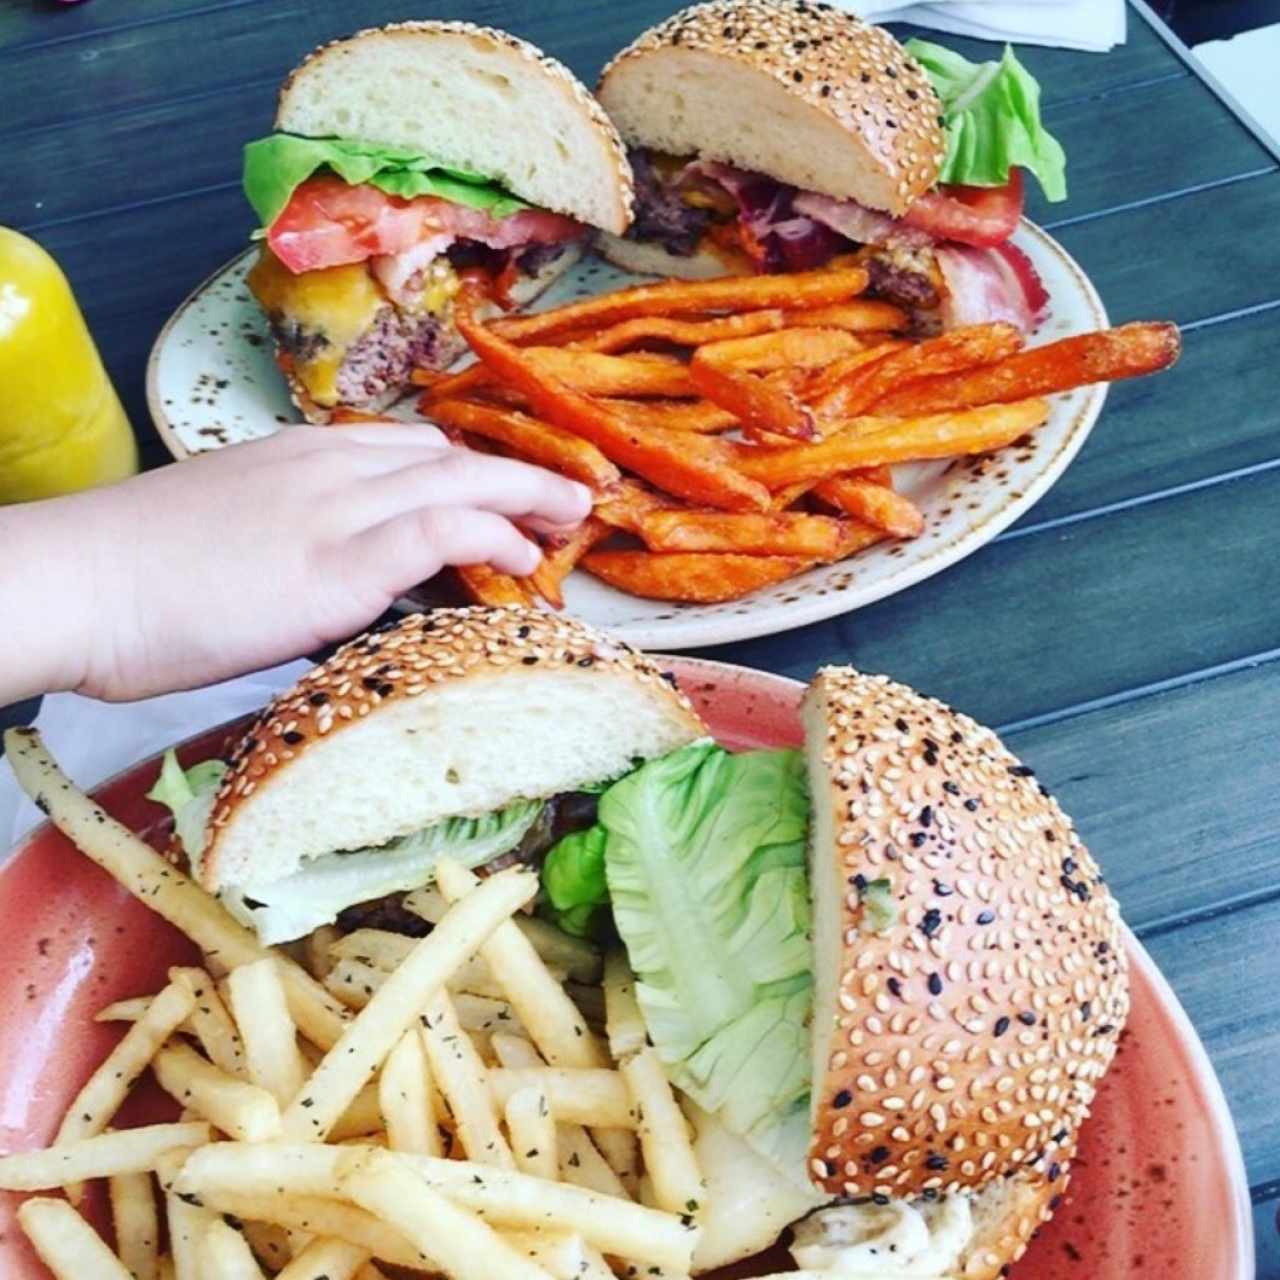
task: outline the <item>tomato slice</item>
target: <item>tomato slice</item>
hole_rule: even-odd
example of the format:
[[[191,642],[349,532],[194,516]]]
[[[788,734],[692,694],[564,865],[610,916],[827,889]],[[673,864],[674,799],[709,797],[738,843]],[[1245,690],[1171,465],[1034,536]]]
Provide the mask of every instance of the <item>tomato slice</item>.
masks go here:
[[[902,218],[904,224],[927,233],[940,241],[952,241],[978,247],[993,247],[1006,241],[1017,228],[1023,209],[1023,184],[1020,170],[1011,168],[1009,182],[1001,187],[988,188],[957,185],[945,185],[919,198]]]
[[[293,273],[363,261],[372,256],[402,252],[421,240],[429,208],[420,201],[403,200],[366,185],[351,185],[334,175],[318,175],[300,184],[268,231],[268,243],[279,260]]]

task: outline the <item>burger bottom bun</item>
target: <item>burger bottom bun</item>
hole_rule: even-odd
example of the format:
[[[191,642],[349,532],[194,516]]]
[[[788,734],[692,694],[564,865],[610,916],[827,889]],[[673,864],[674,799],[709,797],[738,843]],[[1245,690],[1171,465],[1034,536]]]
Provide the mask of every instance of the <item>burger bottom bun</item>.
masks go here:
[[[635,273],[690,280],[708,279],[734,274],[721,255],[706,249],[700,249],[691,256],[674,255],[659,245],[624,238],[601,232],[596,241],[596,251],[608,261],[621,268]]]

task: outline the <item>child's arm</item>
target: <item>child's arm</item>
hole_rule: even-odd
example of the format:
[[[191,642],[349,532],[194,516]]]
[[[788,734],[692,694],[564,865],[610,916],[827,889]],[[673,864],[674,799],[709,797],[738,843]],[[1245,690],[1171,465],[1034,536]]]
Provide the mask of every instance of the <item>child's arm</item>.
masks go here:
[[[487,562],[508,573],[527,574],[538,564],[539,551],[512,521],[543,527],[576,524],[590,511],[587,488],[524,463],[449,447],[434,427],[397,425],[288,429],[264,441],[227,448],[111,486],[71,497],[0,509],[0,706],[38,692],[72,689],[112,701],[196,686],[282,661],[354,633],[378,616],[403,591],[448,565]]]

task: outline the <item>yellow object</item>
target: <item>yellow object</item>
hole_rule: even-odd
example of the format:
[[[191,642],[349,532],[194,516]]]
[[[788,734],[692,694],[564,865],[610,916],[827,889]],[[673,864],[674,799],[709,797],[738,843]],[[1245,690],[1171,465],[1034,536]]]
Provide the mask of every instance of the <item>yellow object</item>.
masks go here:
[[[53,259],[36,243],[12,230],[0,226],[0,503],[20,502],[64,494],[123,479],[138,470],[137,447],[128,421],[65,277]]]

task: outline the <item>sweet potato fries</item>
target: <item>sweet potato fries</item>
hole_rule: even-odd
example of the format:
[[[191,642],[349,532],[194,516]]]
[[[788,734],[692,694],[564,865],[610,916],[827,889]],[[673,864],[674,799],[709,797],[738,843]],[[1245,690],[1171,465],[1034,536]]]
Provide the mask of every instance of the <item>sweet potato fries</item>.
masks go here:
[[[464,291],[457,303],[458,326],[479,360],[461,374],[422,374],[421,412],[465,442],[547,466],[590,485],[598,497],[594,513],[574,534],[544,540],[544,562],[526,581],[478,568],[460,572],[463,588],[477,602],[494,604],[537,597],[562,608],[564,580],[577,566],[617,589],[652,599],[706,603],[729,601],[886,540],[917,537],[925,530],[922,512],[893,486],[893,464],[986,453],[1030,436],[1049,416],[1047,396],[1086,384],[1151,373],[1175,362],[1180,336],[1172,323],[1133,324],[1024,349],[1021,335],[1009,325],[992,322],[916,340],[899,308],[860,297],[868,282],[862,268],[844,268],[797,274],[649,284],[621,290],[532,315],[477,321],[474,295]]]

